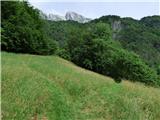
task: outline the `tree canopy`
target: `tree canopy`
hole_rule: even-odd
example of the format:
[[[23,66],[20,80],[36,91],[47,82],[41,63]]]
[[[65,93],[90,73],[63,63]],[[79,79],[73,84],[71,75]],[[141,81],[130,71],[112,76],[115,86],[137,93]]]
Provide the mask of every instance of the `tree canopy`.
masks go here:
[[[2,13],[2,26],[1,30],[2,34],[2,40],[1,42],[2,50],[10,51],[15,52],[25,53],[40,54],[54,54],[54,53],[56,49],[56,42],[47,36],[49,35],[46,34],[47,30],[48,29],[45,29],[46,24],[45,21],[40,18],[39,14],[39,10],[35,9],[31,6],[30,6],[28,2],[16,1],[2,1],[1,7]]]

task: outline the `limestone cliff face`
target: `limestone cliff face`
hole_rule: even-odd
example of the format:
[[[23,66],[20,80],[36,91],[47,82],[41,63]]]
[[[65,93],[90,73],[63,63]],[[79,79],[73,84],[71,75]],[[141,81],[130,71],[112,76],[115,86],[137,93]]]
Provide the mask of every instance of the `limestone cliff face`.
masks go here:
[[[120,20],[116,20],[118,21],[113,21],[111,25],[113,32],[112,38],[115,39],[117,37],[118,31],[119,33],[122,28],[122,24]]]
[[[76,21],[82,23],[89,22],[91,19],[85,17],[74,12],[67,12],[65,16],[66,20],[71,20]]]
[[[112,23],[112,27],[113,31],[120,31],[122,28],[121,21],[115,21]]]
[[[90,21],[91,19],[85,17],[81,15],[74,12],[67,12],[65,15],[65,16],[56,15],[51,13],[52,14],[49,14],[44,17],[44,14],[43,17],[45,19],[55,21],[62,21],[71,20],[76,21],[80,23],[85,23]]]
[[[49,14],[47,17],[48,20],[60,21],[65,20],[65,17],[59,15]]]

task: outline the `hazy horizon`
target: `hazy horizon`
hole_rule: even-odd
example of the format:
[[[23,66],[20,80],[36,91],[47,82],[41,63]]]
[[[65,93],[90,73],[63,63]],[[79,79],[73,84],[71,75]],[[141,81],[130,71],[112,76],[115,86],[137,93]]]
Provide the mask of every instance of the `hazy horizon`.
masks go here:
[[[29,0],[30,4],[37,8],[46,14],[52,13],[53,14],[57,14],[63,16],[64,16],[67,11],[72,11],[82,15],[89,18],[93,19],[98,18],[105,15],[117,15],[121,17],[131,17],[135,19],[141,19],[142,17],[155,15],[159,15],[159,3],[158,1],[152,2],[41,2],[36,2],[33,0]]]

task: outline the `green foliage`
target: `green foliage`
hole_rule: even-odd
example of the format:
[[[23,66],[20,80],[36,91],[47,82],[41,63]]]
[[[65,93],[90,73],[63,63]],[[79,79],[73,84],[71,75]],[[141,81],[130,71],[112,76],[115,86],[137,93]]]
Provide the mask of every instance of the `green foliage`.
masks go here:
[[[160,65],[159,65],[157,70],[159,75],[160,75]]]
[[[159,66],[160,57],[159,40],[160,42],[159,32],[156,31],[160,29],[154,24],[158,24],[159,18],[158,16],[145,18],[140,21],[140,22],[131,18],[124,18],[122,19],[118,16],[104,16],[99,19],[94,20],[89,23],[81,24],[77,22],[71,21],[62,21],[58,22],[46,21],[41,19],[39,14],[39,10],[35,9],[30,5],[26,2],[14,2],[2,1],[2,26],[1,30],[2,36],[1,47],[2,45],[2,50],[14,52],[37,54],[43,55],[47,55],[56,54],[62,57],[71,61],[80,66],[100,73],[105,75],[109,75],[119,82],[123,79],[129,79],[133,81],[138,81],[143,82],[150,85],[159,85],[159,77],[157,77],[157,73],[155,71],[156,69],[159,74],[159,68],[156,67]],[[112,28],[116,26],[116,32],[114,28]],[[136,52],[134,53],[128,51],[130,51]],[[155,21],[157,23],[152,23]],[[115,38],[116,40],[111,39]],[[152,70],[153,67],[155,70]],[[135,55],[138,54],[139,56]]]
[[[157,76],[156,72],[150,68],[145,63],[141,58],[134,53],[132,52],[128,52],[127,50],[123,49],[121,45],[122,41],[116,41],[112,40],[112,31],[111,27],[107,24],[103,22],[99,21],[101,22],[94,23],[94,22],[82,25],[79,24],[75,22],[51,22],[51,28],[55,28],[52,30],[52,34],[59,44],[60,47],[59,54],[61,57],[66,58],[71,61],[80,66],[97,72],[106,75],[113,77],[117,82],[119,82],[123,79],[128,79],[133,81],[137,81],[145,83],[149,85],[160,85],[159,83],[159,79]],[[136,47],[135,48],[137,51],[140,47],[137,42],[135,38],[136,36],[137,38],[141,35],[137,35],[137,32],[139,32],[135,26],[139,26],[138,25],[133,19],[127,18],[126,17],[125,25],[130,24],[130,25],[127,29],[126,27],[126,32],[121,31],[121,35],[126,34],[124,40],[129,40],[133,43],[135,41],[136,45],[134,43],[132,48]],[[146,37],[142,39],[152,38],[153,39],[157,39],[156,36],[153,38],[149,36],[151,35],[145,35]],[[128,44],[124,41],[124,43],[130,46],[132,45],[128,43]],[[55,38],[59,36],[62,38]],[[59,32],[59,30],[63,31],[64,32]],[[142,42],[140,45],[145,41],[140,41]],[[142,33],[145,34],[149,34],[147,33]],[[60,44],[63,43],[63,46]],[[145,44],[148,45],[148,43]]]
[[[160,28],[160,16],[156,15],[152,16],[150,16],[142,18],[140,21],[141,22],[147,26],[149,27],[156,28]]]
[[[160,27],[159,22],[160,24],[160,16],[157,15],[145,17],[140,20],[134,20],[136,19],[125,17],[127,18],[121,18],[118,16],[112,16],[108,15],[110,16],[104,16],[99,18],[92,21],[90,22],[95,23],[96,23],[101,21],[105,23],[109,23],[112,28],[112,30],[114,30],[114,23],[116,26],[116,22],[120,23],[119,24],[119,26],[118,31],[113,31],[113,37],[116,41],[118,41],[122,44],[123,48],[134,52],[140,56],[149,66],[156,70],[158,69],[158,65],[160,64]]]
[[[140,55],[141,58],[145,60],[145,62],[151,66],[151,67],[156,68],[157,68],[158,65],[160,60],[160,55],[159,48],[158,46],[160,41],[160,37],[157,34],[153,33],[157,31],[155,28],[154,30],[140,24],[136,21],[137,22],[133,21],[131,22],[127,20],[125,20],[125,26],[128,26],[124,28],[118,33],[117,38],[121,43],[124,48],[130,51],[133,51],[139,55]],[[124,24],[123,22],[122,24]]]
[[[49,38],[45,32],[46,29],[44,29],[45,23],[44,21],[40,19],[39,12],[37,9],[33,9],[27,2],[13,1],[15,2],[7,1],[2,1],[2,5],[1,3],[2,9],[2,30],[3,28],[2,36],[2,43],[1,41],[2,50],[4,50],[14,52],[28,53],[37,54],[43,54],[45,55],[50,54],[54,54],[54,53],[57,48],[57,46],[55,42]]]
[[[61,57],[65,59],[70,60],[71,59],[70,56],[70,52],[69,54],[68,50],[60,48],[60,49],[57,50],[56,54]]]
[[[85,44],[85,48],[90,48],[86,50],[84,49],[82,49],[81,53],[83,56],[83,58],[81,58],[81,62],[82,61],[80,65],[88,69],[101,73],[105,75],[108,75],[112,77],[117,81],[124,79],[128,79],[134,81],[144,82],[146,84],[151,85],[155,85],[159,86],[160,85],[160,81],[159,81],[157,76],[155,72],[145,64],[144,63],[138,56],[133,53],[127,51],[119,47],[115,47],[114,43],[110,41],[105,41],[102,39],[93,39],[92,44]]]
[[[92,25],[95,27],[91,29],[93,30],[91,31],[94,35],[95,38],[108,39],[106,40],[111,39],[113,38],[111,38],[112,34],[111,29],[109,25],[110,24],[108,24],[101,22],[96,23],[98,24]]]

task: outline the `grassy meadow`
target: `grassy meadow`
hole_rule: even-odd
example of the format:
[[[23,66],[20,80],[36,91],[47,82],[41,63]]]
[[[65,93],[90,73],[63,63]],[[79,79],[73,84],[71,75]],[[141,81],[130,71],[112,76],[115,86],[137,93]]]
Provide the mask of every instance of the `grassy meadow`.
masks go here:
[[[2,120],[160,120],[160,89],[151,87],[138,83],[132,83],[128,81],[124,81],[121,83],[116,83],[110,78],[84,69],[76,66],[74,64],[56,56],[40,56],[24,54],[16,54],[12,53],[2,52],[1,54],[2,58],[1,93]]]

